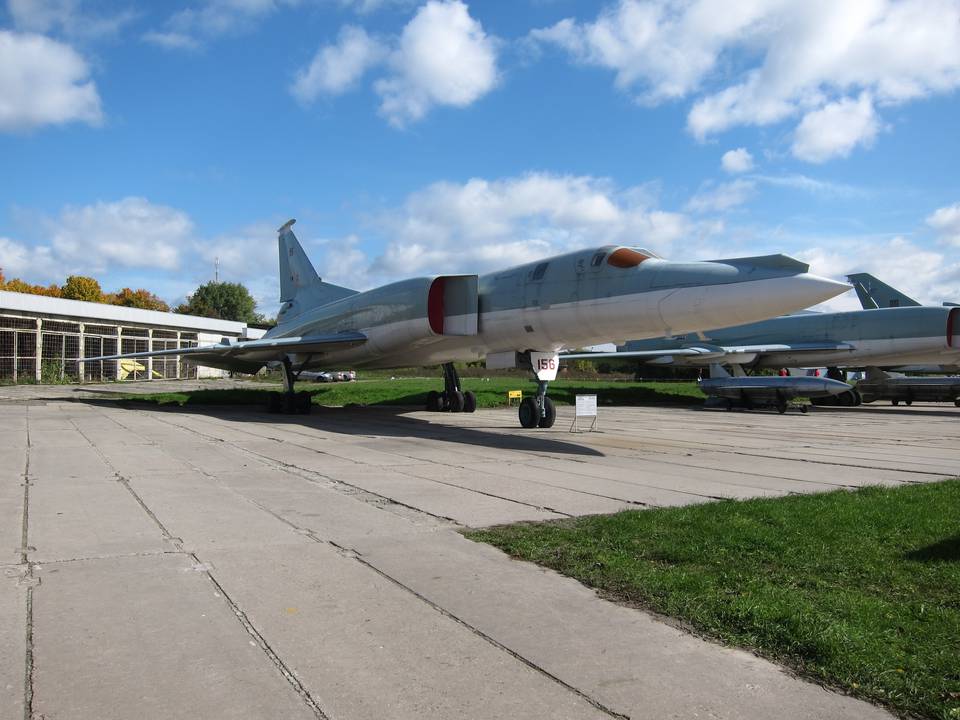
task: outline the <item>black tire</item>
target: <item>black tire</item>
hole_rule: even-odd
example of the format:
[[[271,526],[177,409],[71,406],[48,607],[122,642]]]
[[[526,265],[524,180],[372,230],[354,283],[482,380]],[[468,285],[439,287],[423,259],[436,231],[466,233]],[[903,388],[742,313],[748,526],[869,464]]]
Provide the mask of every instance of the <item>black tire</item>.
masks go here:
[[[913,399],[909,399],[905,401],[905,404],[908,406],[912,406],[913,401],[911,400]]]
[[[519,419],[522,427],[530,429],[537,427],[540,419],[540,407],[535,397],[528,397],[521,400],[518,410]]]
[[[899,400],[892,400],[891,403],[894,406],[898,406],[899,404]]]
[[[784,402],[778,402],[776,406],[777,409],[780,414],[784,414],[786,412],[787,408],[787,404]]]
[[[556,419],[556,412],[554,404],[550,398],[545,396],[544,399],[544,409],[539,419],[538,426],[545,429],[553,426]]]
[[[800,408],[800,412],[804,414],[806,414],[808,411],[808,406],[806,405],[801,405]]]
[[[464,403],[463,412],[470,413],[476,412],[477,404],[476,394],[471,391],[466,391],[464,394]]]
[[[426,410],[432,412],[439,412],[441,409],[441,395],[437,390],[432,390],[427,393]]]
[[[459,412],[463,412],[465,405],[465,398],[463,393],[457,390],[448,395],[448,411],[457,413]]]
[[[300,414],[309,415],[312,408],[312,396],[308,393],[298,393],[296,404],[297,412]]]
[[[855,388],[851,391],[854,397],[854,406],[860,406],[864,403],[861,395],[858,390]]]
[[[960,407],[960,398],[954,400],[954,403],[956,407]]]

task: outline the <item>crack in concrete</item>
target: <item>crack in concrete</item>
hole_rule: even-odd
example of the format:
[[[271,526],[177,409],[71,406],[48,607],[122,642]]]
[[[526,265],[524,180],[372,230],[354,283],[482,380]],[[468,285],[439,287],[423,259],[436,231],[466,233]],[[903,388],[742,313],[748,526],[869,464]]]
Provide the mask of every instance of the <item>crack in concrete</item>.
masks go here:
[[[442,615],[450,619],[493,646],[506,653],[528,667],[576,695],[592,706],[610,717],[619,720],[630,720],[630,716],[612,709],[595,698],[512,649],[463,619],[444,608],[421,593],[383,571],[367,560],[356,550],[337,545],[334,541],[327,541],[342,552],[424,603]]]
[[[356,549],[341,545],[333,540],[321,538],[312,529],[301,526],[253,499],[245,498],[252,504],[316,543],[334,548],[343,557],[358,562],[427,605],[433,610],[455,622],[486,642],[576,695],[600,711],[618,720],[630,720],[629,716],[611,709],[585,692],[558,677],[521,654],[515,651],[399,580],[393,577],[371,563]]]
[[[330,720],[302,683],[273,649],[239,606],[230,596],[211,572],[209,563],[205,562],[194,552],[184,550],[182,539],[173,535],[131,485],[128,479],[122,475],[107,457],[78,426],[71,418],[72,423],[78,432],[94,449],[100,456],[104,462],[114,473],[118,481],[130,494],[161,531],[165,540],[173,544],[177,551],[190,557],[203,571],[211,583],[237,618],[243,628],[310,710],[318,720]]]
[[[32,564],[29,560],[29,492],[31,484],[30,470],[31,448],[29,405],[25,411],[25,426],[26,436],[25,461],[23,475],[23,485],[24,489],[21,534],[20,562],[24,569],[23,579],[29,582],[26,591],[25,646],[24,671],[24,720],[33,720],[34,670],[33,613],[33,594],[35,582],[30,582],[34,580]]]
[[[279,460],[247,448],[234,442],[215,437],[168,421],[155,416],[150,416],[156,420],[182,431],[198,436],[210,441],[217,441],[255,459],[263,465],[269,468],[286,472],[312,483],[335,491],[405,518],[408,513],[398,512],[396,508],[402,508],[417,519],[430,518],[463,527],[462,523],[450,517],[426,511],[420,508],[368,490],[353,484],[327,476],[322,473]],[[109,418],[114,422],[128,431],[135,432],[115,419]],[[311,448],[290,443],[294,446],[317,452]],[[197,471],[209,475],[191,463],[188,463]]]

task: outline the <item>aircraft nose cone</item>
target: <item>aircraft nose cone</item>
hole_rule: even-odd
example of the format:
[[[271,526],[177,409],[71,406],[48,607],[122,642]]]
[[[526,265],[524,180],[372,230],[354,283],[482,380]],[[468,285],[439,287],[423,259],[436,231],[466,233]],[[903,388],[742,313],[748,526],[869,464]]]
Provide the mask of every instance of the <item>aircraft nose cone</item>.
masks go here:
[[[759,321],[784,314],[799,311],[826,300],[850,289],[849,285],[805,272],[755,278],[748,272],[742,272],[737,281],[696,288],[679,288],[660,300],[658,307],[667,333],[692,331],[715,327],[725,327]]]
[[[799,299],[804,299],[807,303],[806,307],[822,302],[852,289],[852,285],[809,273],[797,274],[783,279],[785,292]]]

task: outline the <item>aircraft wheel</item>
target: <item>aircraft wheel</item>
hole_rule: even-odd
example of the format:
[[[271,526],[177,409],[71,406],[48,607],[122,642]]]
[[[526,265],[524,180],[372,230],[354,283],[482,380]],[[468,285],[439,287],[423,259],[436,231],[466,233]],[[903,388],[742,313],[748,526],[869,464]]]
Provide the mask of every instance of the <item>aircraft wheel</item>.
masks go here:
[[[854,399],[854,406],[860,406],[864,403],[861,395],[855,387],[851,392],[852,392]]]
[[[295,405],[297,413],[306,415],[310,414],[312,406],[312,399],[309,393],[303,392],[305,393],[299,393],[296,397]]]
[[[448,397],[448,411],[457,413],[464,411],[465,403],[465,399],[464,394],[460,391],[453,391]]]
[[[960,407],[960,398],[956,399],[955,399],[954,403],[956,407]]]
[[[525,428],[534,428],[538,426],[540,419],[540,409],[536,398],[532,397],[522,398],[519,406],[518,413],[521,426]]]
[[[892,400],[891,403],[894,406],[898,406],[899,404],[899,400]]]
[[[806,414],[808,411],[808,406],[804,405],[801,405],[800,408],[800,412],[804,414]]]
[[[539,428],[549,428],[554,425],[556,418],[556,412],[554,404],[550,398],[545,396],[544,399],[544,413],[540,416],[538,424]]]
[[[776,404],[777,409],[780,414],[784,414],[786,412],[787,408],[787,403],[782,401],[781,401]]]
[[[913,401],[911,400],[906,400],[905,403],[907,406],[911,406]]]
[[[477,401],[475,393],[471,391],[467,391],[463,394],[464,398],[464,403],[463,412],[471,413],[475,412],[477,405]]]
[[[432,390],[427,393],[426,410],[432,412],[439,412],[441,409],[441,395],[437,390]]]

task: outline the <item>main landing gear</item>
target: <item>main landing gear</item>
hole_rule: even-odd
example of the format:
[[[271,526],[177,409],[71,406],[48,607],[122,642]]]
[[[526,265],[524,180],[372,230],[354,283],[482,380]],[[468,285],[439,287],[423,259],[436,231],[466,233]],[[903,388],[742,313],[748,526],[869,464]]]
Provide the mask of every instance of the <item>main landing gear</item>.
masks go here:
[[[268,411],[274,413],[297,414],[309,414],[311,409],[311,393],[294,391],[294,385],[306,364],[306,360],[301,366],[300,370],[294,372],[290,358],[285,356],[283,360],[284,380],[284,390],[282,394],[270,393],[268,404]]]
[[[447,363],[442,366],[444,373],[444,392],[432,391],[428,392],[426,408],[428,411],[463,412],[473,413],[476,409],[476,395],[471,391],[463,392],[459,376],[453,363]]]

